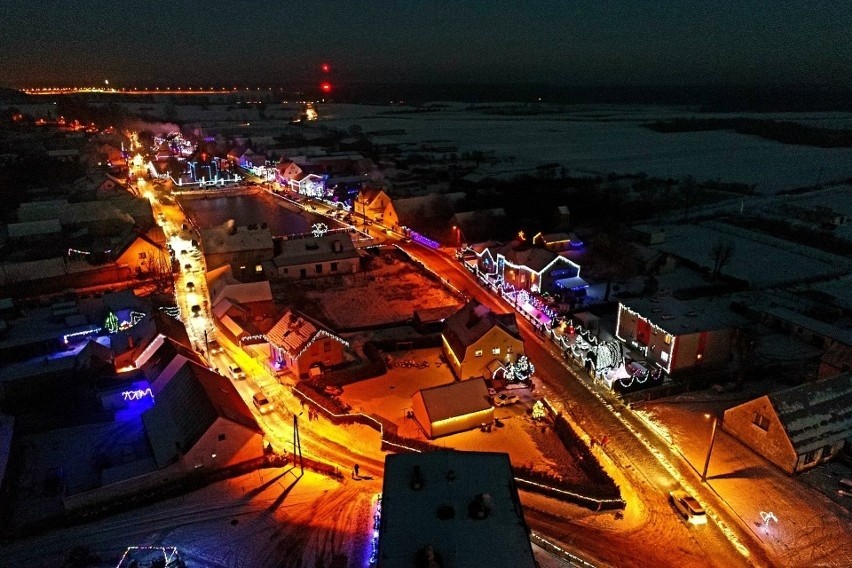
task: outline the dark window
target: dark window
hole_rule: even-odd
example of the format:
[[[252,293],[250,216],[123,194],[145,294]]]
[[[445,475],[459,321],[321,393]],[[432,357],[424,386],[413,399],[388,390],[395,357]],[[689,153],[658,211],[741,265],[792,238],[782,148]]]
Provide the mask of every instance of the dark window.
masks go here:
[[[316,266],[315,264],[315,270],[317,274],[321,274],[323,272],[321,264],[317,264]]]
[[[218,437],[218,441],[224,441],[226,439],[226,435],[224,434],[219,434]]]
[[[753,423],[764,431],[768,431],[769,423],[769,419],[765,416],[759,413],[756,413],[754,418]]]
[[[335,272],[338,271],[338,264],[337,262],[333,262],[332,264],[331,262],[330,268],[331,272]]]
[[[332,341],[327,339],[324,343],[324,351],[326,352],[330,352],[332,348],[331,342]]]

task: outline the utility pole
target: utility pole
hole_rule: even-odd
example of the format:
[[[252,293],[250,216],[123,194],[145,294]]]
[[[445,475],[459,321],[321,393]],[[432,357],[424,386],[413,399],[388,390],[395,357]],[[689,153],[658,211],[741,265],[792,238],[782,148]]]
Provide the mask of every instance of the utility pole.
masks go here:
[[[713,419],[709,446],[703,470],[701,477],[701,481],[705,483],[710,460],[712,451],[714,444],[716,436],[717,428],[719,420],[717,416],[713,416]]]
[[[206,328],[204,330],[205,348],[205,352],[208,357],[209,357],[209,349],[208,332]]]
[[[294,414],[293,419],[293,447],[294,463],[297,455],[298,455],[299,463],[302,475],[304,474],[304,466],[301,447],[300,436],[298,426],[298,416]]]

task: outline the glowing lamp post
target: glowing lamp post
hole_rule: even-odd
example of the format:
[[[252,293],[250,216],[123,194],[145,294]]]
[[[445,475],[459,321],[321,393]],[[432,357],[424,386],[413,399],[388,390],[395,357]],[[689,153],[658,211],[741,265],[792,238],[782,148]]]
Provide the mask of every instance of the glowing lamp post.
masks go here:
[[[717,416],[713,416],[713,420],[712,424],[710,441],[708,450],[704,465],[703,471],[701,476],[701,480],[703,483],[706,482],[706,478],[711,456],[712,451],[715,441],[718,423],[719,421]],[[709,418],[709,415],[705,414],[705,418]]]

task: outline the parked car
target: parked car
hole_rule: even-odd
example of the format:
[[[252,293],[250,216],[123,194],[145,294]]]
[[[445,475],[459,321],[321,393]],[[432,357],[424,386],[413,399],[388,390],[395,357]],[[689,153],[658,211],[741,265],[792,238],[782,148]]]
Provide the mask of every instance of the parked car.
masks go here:
[[[208,349],[210,354],[218,354],[224,352],[222,347],[217,340],[208,340]]]
[[[519,402],[519,398],[517,395],[505,393],[500,394],[492,397],[492,404],[496,407],[506,406],[514,404]]]
[[[262,414],[266,414],[270,412],[275,408],[272,402],[270,402],[264,394],[258,392],[253,395],[253,402],[255,406],[260,412]]]
[[[228,369],[232,377],[236,380],[245,379],[247,374],[243,371],[240,367],[234,363],[228,363]]]
[[[329,385],[324,388],[324,392],[329,395],[335,396],[339,396],[343,393],[343,389],[341,387],[333,385]]]
[[[695,498],[691,496],[683,490],[675,490],[670,492],[669,499],[672,504],[681,516],[686,520],[692,524],[698,525],[707,523],[707,518],[705,510],[701,506]]]

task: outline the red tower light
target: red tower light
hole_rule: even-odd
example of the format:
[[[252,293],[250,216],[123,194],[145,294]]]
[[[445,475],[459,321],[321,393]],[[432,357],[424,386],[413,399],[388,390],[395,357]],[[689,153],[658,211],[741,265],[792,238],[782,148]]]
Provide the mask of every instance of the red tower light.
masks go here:
[[[325,73],[331,72],[330,71],[330,65],[327,63],[323,63],[321,66],[321,70]]]
[[[321,82],[320,88],[323,93],[327,93],[331,92],[332,88],[332,87],[331,83],[327,82],[323,82],[322,84]]]

